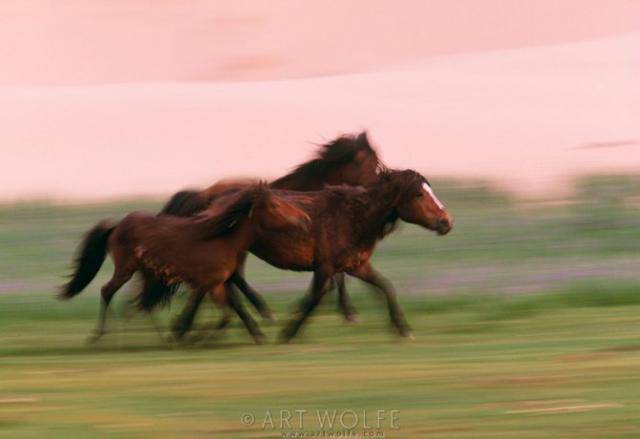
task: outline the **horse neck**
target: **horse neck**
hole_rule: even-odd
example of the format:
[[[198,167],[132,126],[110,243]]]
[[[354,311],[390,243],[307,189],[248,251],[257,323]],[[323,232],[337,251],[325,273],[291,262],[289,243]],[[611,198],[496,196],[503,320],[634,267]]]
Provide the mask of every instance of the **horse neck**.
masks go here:
[[[353,226],[356,228],[356,234],[359,239],[367,241],[370,240],[374,242],[384,237],[387,228],[397,220],[395,209],[399,202],[399,188],[385,184],[379,184],[356,196],[358,200]]]

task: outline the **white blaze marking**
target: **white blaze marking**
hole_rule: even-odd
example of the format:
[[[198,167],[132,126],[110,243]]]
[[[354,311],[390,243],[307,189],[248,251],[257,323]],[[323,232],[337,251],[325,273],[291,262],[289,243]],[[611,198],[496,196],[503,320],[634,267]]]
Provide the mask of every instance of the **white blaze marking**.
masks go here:
[[[444,209],[444,206],[434,193],[431,187],[425,182],[423,182],[422,186],[425,190],[431,197],[435,203],[440,209]]]

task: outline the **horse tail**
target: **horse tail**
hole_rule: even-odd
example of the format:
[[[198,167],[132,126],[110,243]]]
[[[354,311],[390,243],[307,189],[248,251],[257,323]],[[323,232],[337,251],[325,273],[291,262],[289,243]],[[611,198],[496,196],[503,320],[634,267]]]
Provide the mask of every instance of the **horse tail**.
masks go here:
[[[64,299],[69,299],[80,293],[91,282],[98,272],[104,261],[107,253],[108,239],[117,225],[106,221],[103,221],[94,226],[85,236],[78,249],[78,253],[74,261],[75,270],[69,282],[62,286],[59,296]]]
[[[200,191],[190,190],[184,190],[174,194],[164,206],[160,212],[160,214],[179,216],[184,217],[193,215],[205,209],[208,205],[206,201],[200,195]]]
[[[159,306],[163,307],[167,305],[177,290],[179,285],[168,285],[162,281],[147,273],[144,273],[144,280],[143,289],[136,299],[136,304],[140,310],[148,312]]]

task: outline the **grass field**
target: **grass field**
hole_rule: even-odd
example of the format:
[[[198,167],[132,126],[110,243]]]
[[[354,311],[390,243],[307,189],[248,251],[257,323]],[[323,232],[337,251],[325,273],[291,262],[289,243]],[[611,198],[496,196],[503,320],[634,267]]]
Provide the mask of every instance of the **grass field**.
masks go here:
[[[596,185],[586,182],[570,202],[525,204],[485,191],[442,190],[442,196],[456,217],[456,228],[450,236],[439,238],[412,227],[404,227],[381,245],[374,264],[393,281],[417,340],[400,342],[389,329],[382,302],[356,282],[348,284],[363,322],[346,326],[336,312],[335,298],[329,297],[298,340],[289,345],[275,345],[277,331],[309,280],[309,275],[281,272],[252,259],[247,270],[250,279],[264,294],[281,319],[276,324],[263,326],[270,343],[256,347],[237,322],[222,335],[205,328],[218,314],[208,305],[198,317],[200,340],[184,346],[163,341],[145,315],[123,318],[127,292],[120,295],[111,316],[111,333],[96,345],[84,343],[94,324],[98,308],[97,290],[111,270],[108,263],[86,293],[67,303],[54,299],[54,287],[61,282],[81,233],[98,220],[140,208],[156,209],[159,203],[134,200],[109,204],[62,206],[41,203],[6,206],[0,209],[0,437],[291,437],[302,432],[308,437],[345,437],[344,426],[358,420],[351,437],[501,437],[640,437],[640,282],[638,245],[640,234],[636,189],[620,192],[630,184],[616,179]],[[180,300],[158,316],[164,327],[180,309]],[[337,415],[332,427],[318,425],[317,412]],[[386,417],[376,429],[378,409]]]
[[[367,412],[371,421],[379,410],[386,410],[387,418],[381,425],[386,437],[637,437],[640,433],[640,304],[635,296],[610,292],[598,302],[574,304],[575,291],[532,297],[411,299],[402,302],[417,337],[414,342],[399,342],[388,330],[384,313],[367,296],[355,295],[364,322],[346,327],[328,305],[311,323],[301,339],[290,345],[253,346],[243,328],[234,325],[225,335],[186,347],[163,344],[143,316],[124,322],[118,319],[114,331],[98,345],[86,346],[84,340],[95,318],[96,297],[81,297],[73,304],[50,302],[41,297],[2,296],[0,343],[0,436],[12,437],[282,437],[279,424],[280,410],[308,410],[303,426],[306,432],[318,431],[315,410]],[[256,417],[253,427],[245,426],[240,419],[245,413]],[[398,429],[392,429],[388,421],[392,410],[397,410]],[[286,309],[287,297],[274,301],[281,316]],[[271,340],[275,340],[276,326],[265,328]],[[274,425],[264,425],[268,410],[272,413]],[[337,424],[323,431],[341,431]],[[211,320],[214,315],[205,314],[201,320]],[[362,433],[362,423],[353,431]]]

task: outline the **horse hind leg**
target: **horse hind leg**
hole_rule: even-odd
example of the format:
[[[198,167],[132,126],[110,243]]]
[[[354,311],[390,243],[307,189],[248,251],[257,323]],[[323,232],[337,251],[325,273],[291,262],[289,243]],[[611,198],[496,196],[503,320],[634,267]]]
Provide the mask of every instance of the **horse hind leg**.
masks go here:
[[[231,276],[230,281],[234,283],[259,313],[264,320],[271,322],[275,322],[275,317],[273,313],[262,296],[252,287],[247,282],[242,272],[242,268],[240,268]]]
[[[219,321],[215,326],[215,330],[218,331],[225,329],[231,324],[232,320],[232,316],[227,307],[222,307],[222,310],[223,314]]]
[[[224,289],[225,287],[226,298],[229,305],[238,315],[253,338],[256,344],[263,344],[266,338],[253,318],[247,311],[242,302],[236,290],[230,284],[225,284]]]
[[[112,277],[101,289],[101,304],[98,322],[97,326],[94,332],[90,337],[88,341],[90,342],[94,342],[100,339],[106,332],[106,318],[108,309],[111,301],[116,292],[132,277],[134,271],[131,270],[117,269],[116,270]]]

